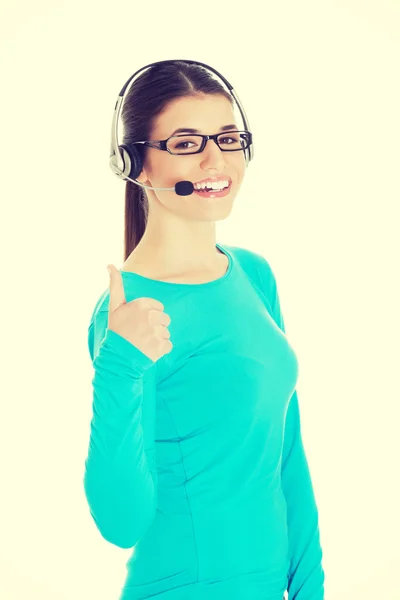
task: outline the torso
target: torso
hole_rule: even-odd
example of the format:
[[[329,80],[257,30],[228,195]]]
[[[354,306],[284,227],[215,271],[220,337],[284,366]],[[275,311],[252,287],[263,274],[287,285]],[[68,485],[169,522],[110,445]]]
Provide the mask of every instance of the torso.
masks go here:
[[[218,251],[217,266],[211,271],[195,271],[178,274],[174,274],[170,275],[166,274],[162,274],[153,267],[135,262],[132,255],[127,260],[121,268],[121,270],[135,273],[139,275],[147,278],[164,282],[188,284],[196,284],[207,283],[223,277],[227,271],[229,264],[229,260],[226,255]]]

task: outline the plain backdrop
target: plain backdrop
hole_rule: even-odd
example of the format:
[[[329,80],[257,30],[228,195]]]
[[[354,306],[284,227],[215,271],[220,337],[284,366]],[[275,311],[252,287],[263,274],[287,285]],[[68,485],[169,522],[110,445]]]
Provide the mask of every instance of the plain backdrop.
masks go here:
[[[400,600],[400,586],[395,583],[400,564],[399,485],[399,309],[400,9],[397,0],[350,0],[267,2],[93,2],[28,0],[3,3],[0,12],[1,53],[1,209],[2,305],[1,422],[0,598],[10,600],[118,600],[131,550],[121,550],[102,539],[90,515],[82,486],[92,407],[92,367],[87,346],[87,330],[94,305],[108,285],[107,263],[123,264],[123,219],[125,183],[115,177],[108,165],[112,115],[119,90],[134,72],[148,63],[167,59],[192,59],[207,63],[222,73],[234,86],[247,112],[256,150],[229,218],[217,224],[217,242],[258,251],[270,262],[277,278],[288,337],[298,356],[300,368],[298,388],[303,435],[319,509],[327,600]]]

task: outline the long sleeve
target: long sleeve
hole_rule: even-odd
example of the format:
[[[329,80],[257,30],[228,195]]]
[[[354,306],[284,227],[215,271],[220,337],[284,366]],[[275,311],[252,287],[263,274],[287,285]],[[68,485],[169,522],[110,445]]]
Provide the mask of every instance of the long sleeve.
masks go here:
[[[88,333],[88,345],[95,372],[92,380],[93,390],[93,414],[90,426],[90,437],[84,475],[84,488],[91,515],[102,536],[111,543],[122,548],[130,548],[134,546],[150,525],[155,515],[156,508],[157,474],[155,464],[154,420],[155,402],[154,362],[126,339],[107,328],[109,311],[102,310],[91,322]]]
[[[312,484],[310,472],[302,439],[300,414],[298,397],[296,389],[291,397],[286,417],[285,426],[281,473],[282,488],[286,499],[290,560],[290,566],[288,576],[288,586],[289,600],[323,600],[325,576],[322,565],[323,554],[320,541],[318,510]],[[268,294],[274,319],[279,328],[285,333],[284,319],[281,312],[278,292],[275,278],[271,270],[269,278],[269,287]]]

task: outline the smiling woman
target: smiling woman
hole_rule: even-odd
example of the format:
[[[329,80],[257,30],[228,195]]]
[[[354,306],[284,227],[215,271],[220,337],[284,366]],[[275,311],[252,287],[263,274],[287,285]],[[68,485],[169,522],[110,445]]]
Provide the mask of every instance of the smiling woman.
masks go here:
[[[285,333],[275,277],[266,259],[251,250],[216,243],[214,223],[229,216],[250,159],[252,139],[245,116],[243,132],[235,123],[231,97],[202,66],[177,61],[152,67],[132,85],[123,110],[125,137],[120,159],[125,163],[117,173],[113,152],[109,166],[126,182],[125,255],[124,271],[111,267],[109,287],[96,303],[88,329],[88,345],[93,365],[93,413],[84,482],[90,512],[103,538],[120,548],[135,548],[127,563],[127,576],[119,600],[281,600],[286,588],[295,600],[324,600],[324,574],[322,570],[317,508],[302,440],[296,385],[299,371],[296,355]],[[189,195],[176,188],[178,180],[189,183]],[[193,189],[193,181],[205,189]],[[140,185],[148,184],[143,196]]]

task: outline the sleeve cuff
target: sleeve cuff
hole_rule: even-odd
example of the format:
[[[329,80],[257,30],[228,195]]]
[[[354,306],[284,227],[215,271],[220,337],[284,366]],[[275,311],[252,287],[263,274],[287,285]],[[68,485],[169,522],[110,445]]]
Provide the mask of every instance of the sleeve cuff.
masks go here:
[[[133,373],[135,377],[141,377],[147,369],[156,364],[156,361],[154,361],[146,355],[138,348],[126,339],[114,331],[107,328],[106,333],[103,339],[102,344],[105,348],[114,353],[120,358]]]

